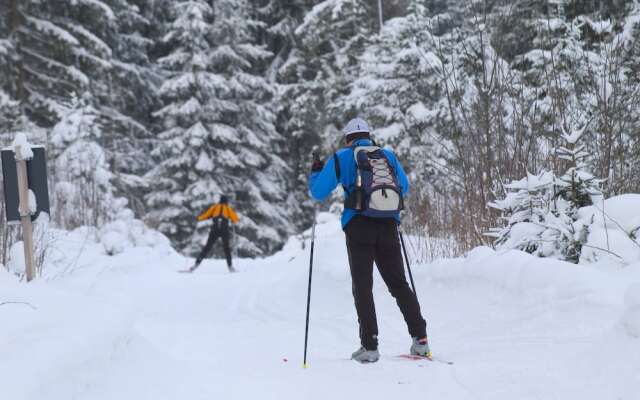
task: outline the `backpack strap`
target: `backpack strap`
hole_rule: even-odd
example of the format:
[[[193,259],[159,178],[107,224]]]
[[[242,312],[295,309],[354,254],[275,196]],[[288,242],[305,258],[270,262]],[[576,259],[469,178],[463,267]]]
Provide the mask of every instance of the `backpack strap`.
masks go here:
[[[334,162],[336,177],[337,181],[340,181],[341,172],[340,167],[339,159],[336,152],[335,154],[334,152],[333,159],[334,157]]]

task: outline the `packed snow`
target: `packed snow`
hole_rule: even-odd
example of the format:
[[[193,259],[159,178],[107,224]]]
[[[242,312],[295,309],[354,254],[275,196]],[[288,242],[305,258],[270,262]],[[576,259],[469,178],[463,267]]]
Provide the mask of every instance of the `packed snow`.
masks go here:
[[[538,258],[516,251],[499,252],[479,247],[465,257],[412,266],[418,294],[427,320],[432,349],[436,359],[454,361],[453,365],[437,362],[400,360],[394,356],[407,352],[410,342],[401,314],[376,272],[374,289],[379,322],[382,359],[377,364],[361,365],[349,360],[350,353],[358,347],[357,326],[343,234],[337,216],[320,213],[316,236],[309,344],[309,369],[302,369],[302,360],[310,233],[291,238],[282,251],[268,258],[235,260],[239,273],[229,275],[223,260],[206,260],[194,274],[176,273],[193,263],[173,250],[165,238],[148,230],[137,232],[131,214],[99,234],[85,227],[71,232],[56,232],[42,277],[27,285],[0,267],[0,304],[0,376],[3,399],[19,400],[118,399],[386,399],[393,398],[476,399],[636,399],[640,383],[640,262],[621,268],[600,264],[589,266]],[[124,245],[117,249],[98,241],[105,233],[118,235]]]

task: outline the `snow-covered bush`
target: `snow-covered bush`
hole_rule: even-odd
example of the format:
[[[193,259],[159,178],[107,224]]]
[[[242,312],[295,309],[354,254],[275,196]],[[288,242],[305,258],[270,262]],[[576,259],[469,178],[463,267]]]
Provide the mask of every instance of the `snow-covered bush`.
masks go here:
[[[602,201],[601,181],[589,173],[585,161],[589,156],[580,142],[587,125],[583,122],[582,128],[574,126],[568,131],[563,129],[564,145],[555,150],[559,159],[569,166],[566,172],[558,177],[552,171],[545,171],[536,176],[530,174],[524,179],[505,185],[507,192],[506,198],[490,203],[490,206],[501,211],[507,221],[507,226],[493,231],[491,235],[496,237],[496,247],[503,249],[518,249],[543,257],[553,257],[576,263],[580,262],[583,245],[586,241],[591,220],[580,217],[580,209]]]
[[[121,253],[128,248],[135,247],[155,247],[159,246],[170,247],[170,242],[168,238],[159,232],[147,228],[143,222],[135,218],[133,212],[127,208],[122,208],[116,215],[114,220],[101,227],[98,234],[98,238],[108,255],[115,255]]]
[[[50,228],[50,216],[42,211],[38,216],[33,225],[33,257],[34,267],[36,275],[42,275],[48,255],[54,244],[54,236]]]
[[[575,240],[575,230],[571,225],[567,212],[571,206],[563,199],[558,197],[556,190],[560,183],[553,173],[549,171],[544,171],[537,175],[528,174],[527,178],[504,185],[508,191],[505,198],[491,203],[490,206],[503,212],[508,225],[503,228],[494,230],[489,234],[496,238],[495,244],[498,249],[518,249],[542,257],[565,258],[571,250],[572,244]]]
[[[52,154],[54,158],[53,181],[53,216],[59,227],[70,229],[85,225],[98,226],[111,218],[114,207],[114,191],[111,181],[112,177],[104,148],[100,145],[103,134],[98,112],[91,102],[91,96],[86,94],[82,97],[73,99],[66,113],[51,133]]]
[[[33,225],[33,265],[36,276],[42,275],[45,266],[45,262],[49,251],[53,243],[52,235],[48,225],[48,216],[43,213]],[[6,269],[11,273],[20,277],[24,275],[26,271],[26,266],[24,254],[24,241],[17,241],[10,246],[8,253]],[[0,270],[2,266],[0,263]]]
[[[8,260],[7,265],[8,270],[13,273],[20,276],[25,274],[26,269],[25,264],[26,266],[24,255],[24,242],[18,241],[13,244],[9,250]]]

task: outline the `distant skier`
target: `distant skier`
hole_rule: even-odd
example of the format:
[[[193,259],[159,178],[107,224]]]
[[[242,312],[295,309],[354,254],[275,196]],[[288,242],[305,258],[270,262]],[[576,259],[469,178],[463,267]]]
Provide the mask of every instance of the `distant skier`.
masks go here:
[[[222,194],[218,204],[214,204],[204,213],[197,217],[197,221],[203,221],[208,219],[212,219],[212,224],[208,239],[205,246],[196,260],[195,265],[187,271],[192,272],[199,266],[202,261],[211,251],[214,244],[219,237],[222,239],[224,252],[226,257],[228,268],[230,272],[236,272],[232,265],[232,260],[230,244],[230,234],[229,222],[234,223],[238,222],[239,218],[233,209],[228,203],[228,198]]]
[[[341,183],[345,192],[345,205],[342,217],[342,226],[345,234],[352,280],[352,288],[360,329],[361,348],[352,354],[352,359],[361,362],[375,362],[379,359],[378,342],[378,329],[372,290],[374,260],[382,277],[399,307],[407,324],[412,339],[410,354],[431,357],[426,330],[426,323],[422,316],[418,300],[406,280],[397,226],[400,222],[400,211],[403,207],[403,198],[409,190],[408,178],[392,151],[375,146],[371,139],[368,125],[364,120],[357,118],[349,121],[344,131],[346,146],[331,157],[326,164],[315,155],[309,182],[311,195],[317,200],[323,201]]]

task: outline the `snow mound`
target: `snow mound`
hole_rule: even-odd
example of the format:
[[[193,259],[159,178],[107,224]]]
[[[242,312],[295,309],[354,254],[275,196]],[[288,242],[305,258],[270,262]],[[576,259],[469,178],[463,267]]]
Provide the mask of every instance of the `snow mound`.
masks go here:
[[[118,214],[115,221],[108,223],[101,228],[98,236],[106,254],[111,255],[120,254],[129,248],[140,247],[170,247],[170,242],[168,238],[157,231],[147,228],[143,222],[135,218],[133,212],[128,209],[123,209]]]
[[[607,259],[617,261],[627,265],[640,260],[640,246],[629,237],[627,233],[619,229],[609,228],[595,225],[591,227],[586,245],[583,249],[581,255],[581,262],[596,262]]]
[[[11,275],[7,269],[1,264],[0,265],[0,287],[1,287],[6,284],[7,286],[11,281],[15,280],[15,277]]]
[[[524,297],[535,298],[537,302],[546,303],[568,300],[588,301],[605,304],[621,304],[620,295],[629,284],[612,273],[611,268],[598,269],[592,266],[581,266],[550,258],[540,258],[518,250],[502,251],[498,252],[486,247],[479,247],[469,252],[465,259],[439,260],[428,266],[428,276],[435,281],[453,284],[473,280],[486,283],[498,289]]]
[[[626,309],[622,321],[627,332],[631,337],[640,338],[640,283],[636,283],[627,289],[624,300]]]
[[[640,213],[637,212],[640,210],[640,194],[623,194],[605,200],[603,204],[596,204],[592,206],[582,208],[580,211],[580,218],[588,220],[593,219],[594,223],[614,229],[621,229],[628,233],[631,233],[640,229]]]
[[[583,249],[580,262],[596,262],[608,259],[613,259],[623,264],[631,264],[640,261],[640,215],[637,210],[640,210],[640,194],[627,194],[613,197],[592,206],[582,208],[579,212],[580,220],[590,229],[586,245]]]
[[[480,246],[471,250],[467,255],[467,260],[481,261],[489,257],[495,256],[496,254],[495,250],[489,247],[485,246]]]

